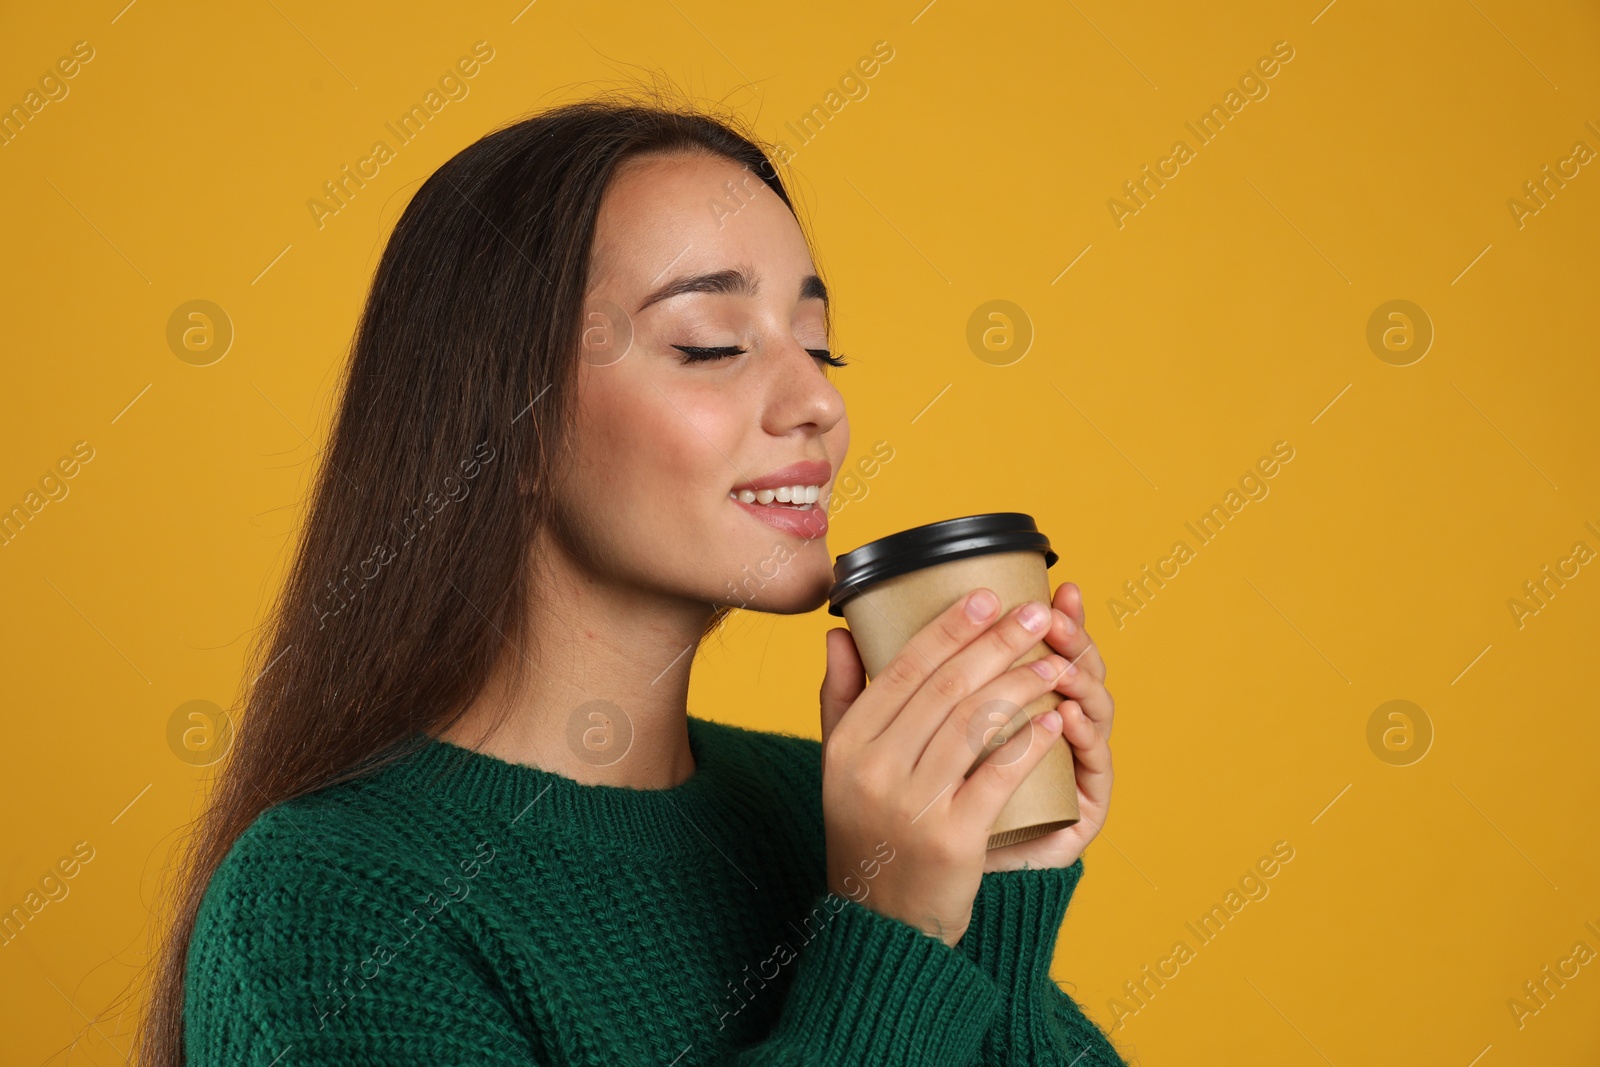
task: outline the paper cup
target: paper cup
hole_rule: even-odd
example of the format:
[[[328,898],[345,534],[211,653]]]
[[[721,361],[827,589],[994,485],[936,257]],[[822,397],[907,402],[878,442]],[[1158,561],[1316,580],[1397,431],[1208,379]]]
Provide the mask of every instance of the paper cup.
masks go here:
[[[1051,603],[1047,569],[1059,559],[1030,515],[1007,511],[956,518],[912,528],[869,543],[837,558],[828,613],[845,618],[869,678],[875,677],[919,630],[977,587],[991,588],[1000,601],[1000,615],[1029,600]],[[1049,743],[1050,751],[1008,799],[991,829],[987,848],[992,849],[1031,839],[1072,824],[1079,820],[1072,748],[1060,735],[1047,741],[1035,730],[1036,743]],[[1065,698],[1052,691],[1021,707],[998,702],[979,708],[969,733],[974,756],[968,776],[1005,741]],[[1014,667],[1054,653],[1042,639],[1008,666]]]

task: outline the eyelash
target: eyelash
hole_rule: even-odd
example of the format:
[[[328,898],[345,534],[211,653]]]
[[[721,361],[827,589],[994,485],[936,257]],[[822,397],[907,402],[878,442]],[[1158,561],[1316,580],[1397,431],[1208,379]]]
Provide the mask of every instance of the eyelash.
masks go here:
[[[703,347],[672,345],[686,354],[683,363],[707,362],[743,354],[748,350],[734,346],[722,347]],[[808,353],[834,367],[842,367],[847,365],[847,360],[842,356],[834,356],[828,349],[807,349]]]

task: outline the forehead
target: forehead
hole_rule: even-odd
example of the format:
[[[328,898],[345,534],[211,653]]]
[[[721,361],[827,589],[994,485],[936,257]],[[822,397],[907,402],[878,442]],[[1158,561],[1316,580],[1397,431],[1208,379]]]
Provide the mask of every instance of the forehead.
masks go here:
[[[681,152],[635,157],[622,164],[602,198],[594,239],[590,284],[640,290],[671,274],[747,264],[765,279],[812,274],[811,257],[796,218],[778,196],[751,169],[723,156]]]

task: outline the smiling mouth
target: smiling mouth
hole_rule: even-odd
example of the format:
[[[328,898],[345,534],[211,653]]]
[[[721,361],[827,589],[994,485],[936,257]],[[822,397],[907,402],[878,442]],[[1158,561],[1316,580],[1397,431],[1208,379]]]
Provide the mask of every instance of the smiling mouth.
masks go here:
[[[777,489],[745,490],[729,491],[729,498],[749,505],[770,507],[801,511],[812,511],[821,497],[821,487],[816,485],[797,485]]]

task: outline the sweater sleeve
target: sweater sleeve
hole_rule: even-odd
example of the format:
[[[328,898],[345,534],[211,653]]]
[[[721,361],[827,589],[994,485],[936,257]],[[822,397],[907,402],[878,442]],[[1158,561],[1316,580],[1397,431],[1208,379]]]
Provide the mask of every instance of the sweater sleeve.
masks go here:
[[[469,884],[453,877],[442,885],[407,884],[398,896],[380,891],[391,879],[371,866],[344,868],[309,839],[291,832],[275,814],[247,832],[213,877],[203,899],[190,944],[185,985],[184,1031],[187,1067],[331,1067],[335,1065],[533,1067],[540,1061],[489,969],[447,929],[455,893],[464,896]]]
[[[737,1052],[728,1062],[736,1067],[788,1065],[811,1067],[971,1067],[978,1062],[979,1049],[1002,1004],[999,987],[970,958],[908,924],[881,914],[850,898],[827,892],[812,914],[824,916],[820,931],[800,949],[794,981],[772,1033],[762,1042]]]
[[[1056,942],[1070,900],[1083,872],[1082,857],[1066,868],[1027,869],[985,873],[974,906],[972,924],[956,948],[993,980],[1001,991],[1003,1006],[982,1044],[980,1064],[1057,1065],[1124,1067],[1124,1063],[1106,1035],[1055,982],[1049,973]]]
[[[811,899],[810,925],[821,929],[798,949],[793,983],[770,1033],[764,1040],[738,1051],[728,1062],[736,1067],[771,1065],[921,1067],[975,1067],[984,1036],[998,1016],[1003,999],[998,984],[967,955],[907,923],[883,915],[852,898],[819,890]],[[783,787],[777,794],[795,804],[786,817],[803,838],[797,852],[805,856],[815,886],[825,883],[825,824],[822,802],[822,744],[816,739],[761,733],[755,737],[769,746],[763,764]]]

